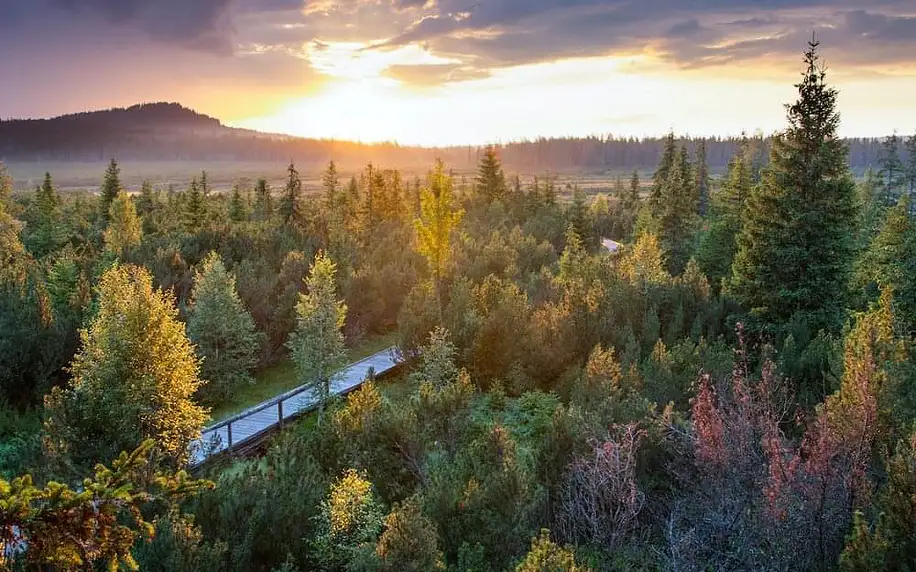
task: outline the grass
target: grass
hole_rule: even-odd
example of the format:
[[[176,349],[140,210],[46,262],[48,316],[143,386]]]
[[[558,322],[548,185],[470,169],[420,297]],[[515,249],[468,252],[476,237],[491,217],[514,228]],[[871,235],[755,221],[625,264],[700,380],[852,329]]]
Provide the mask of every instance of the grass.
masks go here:
[[[239,390],[226,402],[214,408],[211,412],[211,422],[216,422],[227,418],[284,392],[291,390],[299,385],[294,365],[289,359],[264,369],[255,375],[256,382]],[[348,348],[347,363],[352,363],[376,353],[395,344],[397,340],[397,335],[392,333],[384,335],[367,338]]]

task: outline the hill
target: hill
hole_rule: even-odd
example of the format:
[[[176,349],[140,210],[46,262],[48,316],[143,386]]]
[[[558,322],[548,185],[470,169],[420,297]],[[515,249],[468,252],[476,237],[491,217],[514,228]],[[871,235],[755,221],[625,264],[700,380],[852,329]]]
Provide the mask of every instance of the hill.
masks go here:
[[[469,146],[434,149],[401,146],[395,143],[366,144],[344,141],[311,139],[264,133],[225,126],[219,120],[174,103],[159,102],[105,110],[70,114],[48,119],[22,119],[0,120],[0,160],[22,162],[96,162],[115,157],[123,161],[255,161],[283,162],[291,159],[302,165],[321,165],[332,159],[345,166],[358,167],[369,162],[399,168],[421,167],[426,170],[437,156],[456,169],[474,168],[482,151],[481,147]],[[509,172],[568,171],[615,171],[650,168],[657,163],[663,144],[662,137],[637,138],[606,136],[546,138],[508,143],[500,146],[503,162]],[[706,138],[707,160],[712,170],[723,170],[740,145],[738,138]],[[881,146],[876,139],[850,139],[850,165],[858,171],[875,164]],[[688,147],[694,149],[698,140],[688,141]],[[757,143],[765,148],[767,140],[758,138]]]

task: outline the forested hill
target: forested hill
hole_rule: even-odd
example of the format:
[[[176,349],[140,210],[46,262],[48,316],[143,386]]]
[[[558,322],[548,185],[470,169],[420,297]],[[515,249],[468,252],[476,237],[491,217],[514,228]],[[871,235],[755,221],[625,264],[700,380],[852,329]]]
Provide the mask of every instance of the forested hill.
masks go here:
[[[395,167],[430,164],[437,156],[455,169],[476,165],[484,150],[479,147],[456,147],[433,149],[400,146],[395,143],[369,145],[351,142],[300,138],[262,133],[224,126],[219,120],[196,112],[175,103],[150,103],[124,108],[72,114],[49,119],[0,120],[0,161],[106,161],[113,156],[121,160],[188,160],[286,161],[292,159],[301,164],[323,164],[333,156],[340,164],[358,166],[371,161]],[[617,169],[650,168],[657,163],[664,145],[664,138],[618,138],[610,135],[574,138],[546,138],[500,145],[503,162],[510,169],[532,170]],[[880,150],[880,139],[850,139],[850,165],[856,172],[876,163]],[[740,144],[737,138],[705,139],[708,164],[714,170],[723,171]],[[767,140],[758,138],[752,142],[760,148],[759,157],[766,157]],[[688,148],[695,150],[698,140],[688,141]]]

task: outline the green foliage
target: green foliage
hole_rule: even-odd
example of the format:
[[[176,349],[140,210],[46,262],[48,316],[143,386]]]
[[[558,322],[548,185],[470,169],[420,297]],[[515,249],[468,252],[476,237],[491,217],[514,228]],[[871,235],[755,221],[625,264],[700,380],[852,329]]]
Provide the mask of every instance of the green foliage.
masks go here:
[[[26,474],[9,482],[0,478],[0,544],[11,551],[4,553],[4,561],[12,555],[12,564],[20,563],[39,568],[51,566],[59,570],[83,570],[103,566],[110,570],[139,568],[130,550],[136,540],[153,536],[153,526],[140,510],[155,502],[174,502],[212,485],[205,481],[192,480],[182,471],[173,475],[150,471],[149,465],[156,466],[153,454],[155,443],[149,439],[130,453],[123,452],[113,461],[110,469],[100,464],[96,466],[93,477],[84,479],[78,490],[53,481],[42,488],[35,486],[31,475]]]
[[[227,271],[218,254],[213,252],[202,262],[201,266],[195,273],[195,284],[188,313],[188,335],[201,361],[201,377],[208,382],[199,389],[201,401],[214,405],[224,400],[239,387],[254,382],[250,374],[257,363],[257,355],[260,339],[251,316],[237,294],[235,277]]]
[[[287,179],[285,189],[279,205],[279,213],[286,225],[301,225],[304,221],[304,216],[301,203],[302,189],[302,183],[298,171],[292,162],[287,169]]]
[[[111,205],[119,194],[123,189],[120,180],[120,167],[114,158],[112,158],[105,172],[102,184],[100,189],[99,204],[99,214],[103,224],[107,223],[110,213]]]
[[[321,503],[314,543],[315,556],[324,570],[350,570],[353,562],[364,562],[370,558],[365,554],[373,555],[377,538],[383,526],[383,514],[381,506],[375,497],[372,484],[356,471],[349,469],[333,482],[326,500]]]
[[[427,186],[421,193],[421,216],[416,222],[418,251],[426,258],[438,295],[441,301],[441,285],[446,268],[451,256],[451,238],[464,213],[456,207],[452,187],[452,178],[444,172],[444,166],[441,161],[436,164],[435,170],[429,175]]]
[[[57,250],[62,244],[65,238],[62,226],[61,200],[54,188],[50,173],[46,173],[42,185],[35,190],[34,212],[29,213],[30,230],[26,238],[26,245],[35,258],[41,258]]]
[[[835,330],[841,324],[852,252],[852,234],[856,218],[855,189],[849,173],[846,144],[838,137],[839,115],[836,109],[837,91],[826,83],[826,75],[821,65],[817,42],[812,42],[805,56],[806,69],[802,82],[797,85],[799,96],[797,102],[788,107],[789,128],[773,141],[769,164],[763,173],[763,180],[748,199],[745,222],[740,235],[728,291],[765,324],[779,326],[798,316],[811,323],[814,330],[824,327]]]
[[[483,201],[487,203],[504,200],[507,192],[507,187],[505,178],[500,161],[495,148],[492,146],[488,146],[479,162],[477,176],[475,182],[475,190],[478,197]]]
[[[198,377],[199,364],[170,296],[153,289],[149,272],[137,267],[128,265],[113,268],[100,277],[98,312],[89,327],[81,332],[82,346],[71,366],[72,378],[66,388],[55,388],[46,399],[47,414],[45,444],[48,451],[61,466],[80,470],[90,466],[98,459],[113,456],[117,451],[131,449],[148,438],[154,439],[158,447],[178,465],[185,461],[189,442],[198,434],[207,412],[194,403],[193,396],[200,384]]]
[[[297,368],[297,374],[302,384],[313,387],[318,400],[321,416],[330,395],[330,386],[333,374],[345,364],[346,355],[342,330],[345,321],[347,309],[345,304],[337,299],[335,280],[336,265],[320,251],[312,264],[307,281],[308,293],[299,295],[299,300],[296,306],[297,325],[287,344]]]

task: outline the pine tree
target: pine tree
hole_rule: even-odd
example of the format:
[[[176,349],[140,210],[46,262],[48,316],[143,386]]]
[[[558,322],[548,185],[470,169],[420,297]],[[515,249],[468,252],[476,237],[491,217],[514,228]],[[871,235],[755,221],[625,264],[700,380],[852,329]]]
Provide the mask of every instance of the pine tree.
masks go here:
[[[252,317],[242,302],[236,290],[236,280],[234,275],[228,272],[218,254],[212,251],[195,273],[194,286],[191,296],[188,320],[188,335],[202,361],[201,376],[207,383],[200,390],[201,401],[212,404],[219,403],[232,395],[234,391],[254,381],[250,374],[258,362],[257,354],[260,340]]]
[[[107,223],[110,206],[122,188],[120,180],[120,168],[114,158],[112,158],[105,172],[100,192],[99,210],[101,219],[103,223]]]
[[[279,207],[279,212],[285,224],[288,225],[299,224],[303,222],[303,215],[301,202],[302,188],[302,184],[299,173],[291,161],[287,169],[287,180],[283,195]]]
[[[257,181],[255,188],[255,205],[254,209],[257,220],[262,221],[269,221],[273,215],[273,207],[270,187],[266,180],[262,178]]]
[[[0,161],[0,203],[8,212],[11,200],[13,185],[13,181],[6,166]]]
[[[903,164],[899,156],[899,139],[895,131],[892,135],[885,138],[882,144],[881,155],[879,160],[880,166],[879,174],[882,184],[887,203],[892,204],[896,202],[900,192],[906,184],[907,174]]]
[[[746,202],[751,192],[751,175],[746,163],[744,153],[739,151],[730,161],[727,175],[719,192],[713,195],[708,232],[703,236],[697,258],[702,270],[714,285],[718,286],[723,279],[729,276],[737,247],[737,235],[741,230]]]
[[[71,364],[72,378],[66,388],[55,388],[46,399],[47,415],[45,441],[46,448],[55,460],[78,469],[93,466],[99,459],[115,457],[121,450],[131,450],[148,438],[154,439],[158,448],[180,465],[187,459],[189,442],[198,436],[207,412],[195,404],[193,396],[200,384],[198,377],[199,363],[187,338],[172,297],[164,292],[153,289],[151,276],[146,269],[125,264],[110,269],[100,278],[97,314],[88,329],[81,331],[82,346]]]
[[[593,246],[596,241],[593,224],[587,206],[584,192],[576,185],[573,189],[573,201],[570,206],[567,213],[567,219],[576,233],[587,247]]]
[[[682,146],[676,153],[674,162],[668,170],[668,179],[663,188],[661,203],[659,207],[660,241],[665,254],[667,269],[673,275],[678,275],[684,268],[691,255],[693,240],[694,221],[696,214],[696,197],[691,177],[691,172],[686,149]]]
[[[187,232],[192,234],[197,232],[202,229],[207,219],[207,200],[197,179],[193,177],[187,192],[187,202],[185,206],[184,218],[185,228]]]
[[[152,183],[148,180],[144,180],[141,185],[140,193],[139,194],[136,205],[136,212],[142,217],[148,217],[152,214],[156,201],[153,192]]]
[[[656,218],[660,217],[665,189],[670,176],[670,172],[674,167],[677,154],[677,147],[673,133],[669,132],[665,138],[663,152],[656,170],[654,174],[649,199],[649,204],[653,214]]]
[[[104,232],[104,241],[106,248],[117,256],[122,257],[130,250],[140,245],[142,236],[141,222],[130,196],[122,190],[111,204],[108,219],[108,225]]]
[[[700,139],[697,149],[695,163],[695,181],[694,186],[697,195],[698,209],[698,214],[705,217],[708,211],[710,179],[707,160],[706,140]]]
[[[438,159],[434,171],[428,176],[427,185],[423,190],[421,197],[421,216],[416,221],[418,251],[426,258],[436,288],[437,298],[441,303],[443,275],[452,253],[451,244],[452,233],[460,222],[464,212],[457,207],[453,193],[452,178],[446,174],[442,161]]]
[[[36,189],[36,195],[35,200],[36,212],[34,216],[34,229],[30,231],[27,241],[27,245],[34,257],[40,258],[58,249],[64,240],[62,225],[61,206],[61,201],[54,187],[50,173],[46,172],[42,185]]]
[[[234,222],[242,222],[248,219],[248,212],[247,203],[241,192],[241,183],[237,182],[233,186],[230,202],[229,213],[230,220]]]
[[[342,330],[345,321],[347,306],[336,298],[336,264],[319,251],[312,265],[306,281],[308,292],[300,295],[296,306],[297,318],[296,328],[287,343],[301,383],[312,387],[319,404],[319,424],[330,395],[332,382],[337,371],[345,365],[346,352]]]
[[[201,171],[201,175],[199,181],[199,185],[200,191],[202,195],[205,199],[209,196],[211,189],[209,183],[208,175],[205,170]]]
[[[475,182],[475,189],[477,196],[487,203],[504,199],[506,194],[506,181],[499,158],[493,146],[488,146],[478,165],[478,172]]]
[[[855,189],[847,164],[848,149],[837,133],[840,119],[836,107],[837,91],[826,83],[826,73],[821,65],[817,42],[812,40],[804,58],[806,69],[798,86],[799,100],[787,108],[789,128],[773,141],[769,165],[764,169],[762,182],[750,197],[734,263],[730,291],[749,310],[769,325],[782,325],[795,317],[801,318],[816,331],[822,327],[835,328],[841,325],[852,252],[852,238],[856,220]]]
[[[328,165],[322,176],[322,188],[324,195],[325,207],[328,212],[332,213],[339,208],[340,203],[338,195],[340,191],[340,183],[337,168],[335,163],[332,159]]]
[[[916,132],[906,139],[905,148],[907,153],[906,174],[906,178],[908,190],[911,196],[911,208],[915,206],[916,201],[916,197],[913,196],[916,191]]]

